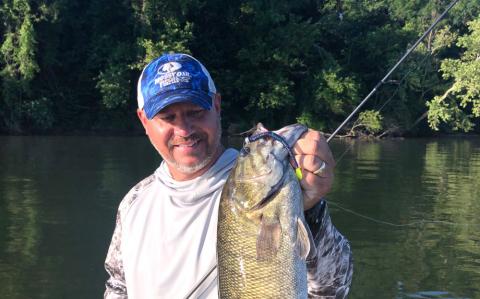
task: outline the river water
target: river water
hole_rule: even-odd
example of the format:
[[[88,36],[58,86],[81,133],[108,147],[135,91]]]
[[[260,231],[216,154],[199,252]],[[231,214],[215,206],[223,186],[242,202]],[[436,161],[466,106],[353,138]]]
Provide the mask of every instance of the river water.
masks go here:
[[[334,187],[329,197],[331,215],[336,226],[351,241],[355,262],[354,278],[349,298],[480,298],[480,167],[480,138],[415,139],[362,142],[336,141],[331,145],[338,162]],[[0,298],[98,298],[102,296],[106,275],[103,269],[103,263],[113,229],[117,205],[129,188],[156,168],[160,160],[144,137],[0,137]]]

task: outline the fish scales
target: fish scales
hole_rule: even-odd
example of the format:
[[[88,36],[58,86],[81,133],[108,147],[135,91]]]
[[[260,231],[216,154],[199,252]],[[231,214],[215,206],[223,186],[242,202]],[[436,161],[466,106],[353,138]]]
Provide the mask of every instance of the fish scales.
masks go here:
[[[221,299],[238,298],[307,298],[307,277],[305,259],[299,246],[301,242],[305,243],[305,236],[299,226],[306,226],[303,214],[303,202],[301,189],[292,167],[289,164],[288,152],[282,144],[272,139],[261,139],[247,144],[249,149],[247,154],[244,148],[225,185],[220,202],[219,212],[217,246],[219,286],[219,293]],[[281,132],[292,145],[306,129],[302,126],[297,125]],[[260,124],[256,133],[265,131]],[[266,234],[262,234],[262,229],[267,230]]]

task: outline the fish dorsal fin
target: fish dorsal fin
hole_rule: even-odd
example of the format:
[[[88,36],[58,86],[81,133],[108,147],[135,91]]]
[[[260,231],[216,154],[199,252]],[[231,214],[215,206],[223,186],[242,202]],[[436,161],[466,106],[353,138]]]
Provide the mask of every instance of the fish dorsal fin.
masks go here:
[[[268,131],[263,125],[263,124],[259,122],[258,124],[246,131],[235,134],[234,135],[238,136],[247,137],[251,135],[254,135],[259,133]]]
[[[256,244],[257,260],[270,260],[275,257],[277,253],[280,246],[282,229],[280,223],[277,218],[271,219],[262,216],[262,218]]]
[[[307,228],[302,219],[297,218],[297,238],[295,246],[297,252],[302,259],[305,260],[313,258],[316,254],[316,249],[313,237],[308,227]]]
[[[261,133],[268,132],[268,129],[265,128],[262,123],[259,122],[252,130],[253,131],[252,135],[260,134]]]

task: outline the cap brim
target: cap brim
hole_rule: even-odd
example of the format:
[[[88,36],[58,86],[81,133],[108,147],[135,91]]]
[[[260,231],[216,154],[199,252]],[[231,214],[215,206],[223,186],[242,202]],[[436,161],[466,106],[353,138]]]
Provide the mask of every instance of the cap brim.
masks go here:
[[[186,102],[190,102],[199,106],[207,110],[211,110],[213,95],[211,95],[202,91],[197,91],[189,89],[178,89],[167,92],[162,93],[153,97],[146,102],[143,108],[148,119],[152,119],[156,114],[166,107],[170,105],[175,103]]]

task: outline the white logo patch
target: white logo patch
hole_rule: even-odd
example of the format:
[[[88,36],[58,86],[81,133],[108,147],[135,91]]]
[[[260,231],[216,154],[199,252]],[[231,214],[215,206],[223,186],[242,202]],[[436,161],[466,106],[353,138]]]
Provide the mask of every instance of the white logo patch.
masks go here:
[[[159,67],[157,71],[158,76],[155,80],[155,84],[159,84],[161,88],[172,84],[184,82],[187,83],[191,80],[191,75],[189,72],[185,72],[179,71],[182,67],[181,63],[175,62],[167,62]]]
[[[162,71],[164,73],[169,72],[173,72],[180,69],[183,66],[179,63],[175,62],[170,62],[163,64],[159,69],[158,71],[159,75]]]

